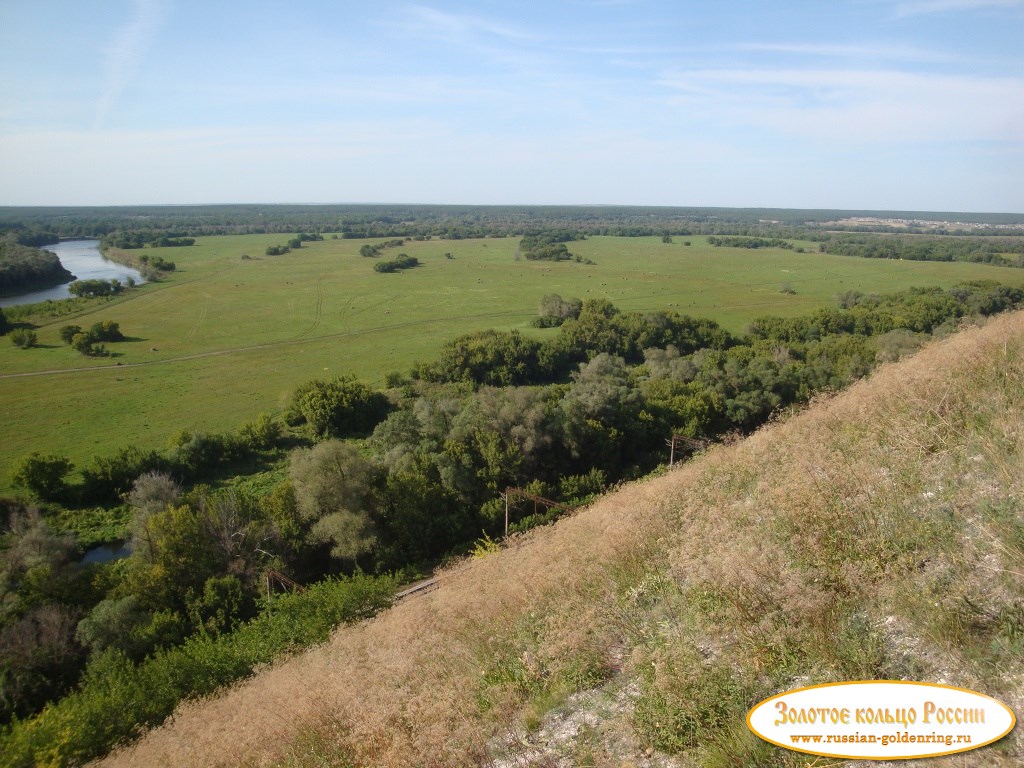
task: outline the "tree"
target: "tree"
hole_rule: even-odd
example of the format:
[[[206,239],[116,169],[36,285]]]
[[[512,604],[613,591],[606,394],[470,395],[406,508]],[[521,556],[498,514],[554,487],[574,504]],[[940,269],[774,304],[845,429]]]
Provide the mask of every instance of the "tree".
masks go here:
[[[13,716],[28,717],[49,701],[60,696],[79,669],[82,654],[74,642],[75,617],[73,609],[66,606],[50,604],[34,607],[22,617],[0,628],[0,722],[9,722]]]
[[[11,342],[17,347],[23,349],[27,349],[36,346],[38,341],[36,333],[31,330],[19,328],[10,333]]]
[[[108,648],[116,648],[132,658],[138,658],[146,649],[140,647],[138,630],[150,622],[150,614],[142,608],[138,598],[134,594],[119,598],[108,598],[99,602],[77,625],[75,636],[79,643],[94,653],[100,652]]]
[[[26,488],[35,496],[41,500],[53,501],[59,498],[65,490],[65,477],[73,467],[72,463],[65,457],[34,452],[21,463],[13,478],[15,485]]]
[[[153,450],[144,451],[133,445],[119,450],[111,456],[107,457],[96,456],[82,471],[82,493],[85,500],[96,502],[117,501],[124,494],[130,491],[139,476],[152,471],[163,471],[168,463]]]
[[[123,341],[125,337],[121,331],[117,322],[107,320],[96,323],[89,328],[88,335],[94,341],[103,341],[114,342]]]
[[[71,344],[75,336],[82,333],[83,329],[77,325],[70,324],[60,327],[59,334],[60,338],[67,344]]]
[[[85,332],[75,334],[71,341],[71,347],[85,356],[94,357],[103,357],[109,354],[106,349],[102,344],[95,344],[93,339],[90,334]]]
[[[139,476],[132,485],[132,490],[126,497],[126,501],[135,511],[133,541],[133,552],[141,553],[146,541],[142,535],[145,529],[145,524],[149,517],[180,502],[182,494],[181,488],[168,474],[150,470]]]
[[[298,511],[308,530],[308,536],[311,541],[330,545],[332,555],[340,559],[353,559],[373,548],[376,538],[369,511],[375,469],[372,464],[362,457],[354,446],[335,440],[327,440],[310,449],[301,449],[292,454],[289,470]]]
[[[538,308],[538,316],[533,325],[539,327],[549,327],[560,326],[568,319],[574,319],[579,316],[582,306],[581,300],[577,298],[563,299],[559,294],[548,294],[543,297]]]
[[[97,279],[87,279],[85,280],[77,280],[68,285],[68,290],[72,295],[82,297],[90,297],[114,295],[121,292],[124,286],[116,279],[107,280]]]
[[[518,331],[507,332],[488,330],[462,335],[443,346],[438,362],[422,368],[421,376],[427,380],[443,382],[463,381],[500,386],[524,384],[536,381],[540,372],[539,357],[540,343],[522,336]]]
[[[320,438],[343,436],[347,434],[369,432],[386,416],[389,406],[387,398],[352,377],[342,376],[329,381],[314,380],[300,387],[293,396],[292,408],[298,418],[308,424],[315,437]]]

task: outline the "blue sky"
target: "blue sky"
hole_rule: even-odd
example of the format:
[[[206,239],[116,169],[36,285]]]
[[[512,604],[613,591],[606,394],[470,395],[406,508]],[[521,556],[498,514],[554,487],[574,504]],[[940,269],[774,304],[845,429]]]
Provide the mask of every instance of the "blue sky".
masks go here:
[[[117,0],[0,0],[0,205],[81,205],[257,202],[386,202],[480,204],[610,204],[750,206],[1024,212],[1024,0],[859,0],[748,2],[737,1],[583,0],[424,2]]]

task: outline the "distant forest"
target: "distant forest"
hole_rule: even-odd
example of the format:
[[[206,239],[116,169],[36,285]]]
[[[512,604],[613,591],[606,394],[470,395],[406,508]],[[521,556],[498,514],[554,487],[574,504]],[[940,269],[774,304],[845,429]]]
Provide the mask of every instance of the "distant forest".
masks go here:
[[[61,238],[114,238],[138,242],[158,241],[162,237],[175,238],[222,234],[250,234],[300,232],[337,233],[343,237],[435,237],[448,239],[521,236],[557,228],[582,234],[628,236],[719,234],[804,238],[827,231],[897,231],[905,233],[1024,236],[1024,214],[817,210],[756,208],[597,206],[452,206],[430,205],[216,205],[210,206],[80,207],[0,207],[0,234],[13,233],[22,244],[39,245]],[[896,229],[884,220],[910,222]],[[914,226],[915,221],[934,224]]]

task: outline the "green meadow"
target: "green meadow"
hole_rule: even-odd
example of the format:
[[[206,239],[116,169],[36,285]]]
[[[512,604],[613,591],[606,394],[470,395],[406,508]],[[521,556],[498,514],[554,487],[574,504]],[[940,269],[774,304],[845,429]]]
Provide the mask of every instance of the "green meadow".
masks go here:
[[[265,256],[266,247],[287,242],[289,235],[201,237],[193,248],[161,248],[158,253],[179,267],[165,281],[140,288],[74,316],[36,320],[39,347],[21,351],[6,340],[0,346],[0,395],[4,416],[0,455],[0,487],[8,487],[13,465],[33,450],[66,455],[77,465],[126,445],[160,448],[180,430],[215,432],[235,429],[261,412],[281,410],[295,386],[312,378],[352,374],[378,387],[390,371],[408,371],[414,361],[432,359],[445,341],[461,333],[488,328],[517,329],[539,337],[546,333],[529,325],[544,294],[608,299],[623,310],[669,310],[712,318],[736,333],[763,314],[798,315],[832,303],[841,291],[888,292],[915,286],[948,286],[965,280],[990,279],[1024,285],[1023,270],[972,264],[873,260],[771,249],[711,248],[702,237],[682,239],[596,237],[569,244],[571,252],[595,264],[517,261],[518,239],[428,240],[385,250],[379,258],[390,259],[402,251],[421,260],[419,268],[386,274],[373,271],[374,259],[359,256],[360,246],[381,240],[324,240],[280,256]],[[85,358],[60,341],[58,330],[68,322],[86,326],[102,320],[117,321],[129,341],[107,345],[115,357]],[[813,243],[797,243],[812,252]]]

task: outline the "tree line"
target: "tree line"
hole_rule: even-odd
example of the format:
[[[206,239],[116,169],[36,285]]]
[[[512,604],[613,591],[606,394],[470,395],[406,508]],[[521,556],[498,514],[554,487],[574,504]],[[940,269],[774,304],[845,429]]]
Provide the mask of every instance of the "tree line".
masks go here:
[[[1024,239],[1008,238],[989,239],[885,236],[831,236],[821,240],[819,247],[823,253],[872,258],[951,262],[956,261],[993,264],[1001,266],[1024,267]]]
[[[916,212],[775,209],[737,209],[708,207],[564,206],[298,205],[222,205],[216,206],[95,207],[87,208],[0,208],[0,234],[11,232],[24,244],[41,245],[62,238],[121,237],[144,231],[147,239],[190,237],[229,234],[269,234],[302,231],[322,234],[333,232],[349,238],[436,237],[446,239],[522,236],[538,229],[567,229],[591,235],[642,236],[731,235],[794,238],[840,229],[888,231],[886,224],[839,225],[835,222],[852,217],[899,218],[938,222],[950,221],[983,228],[954,231],[965,236],[1024,235],[1024,222],[1019,215]]]
[[[14,294],[51,287],[73,280],[75,276],[61,264],[55,253],[20,243],[12,236],[0,238],[0,294]]]

